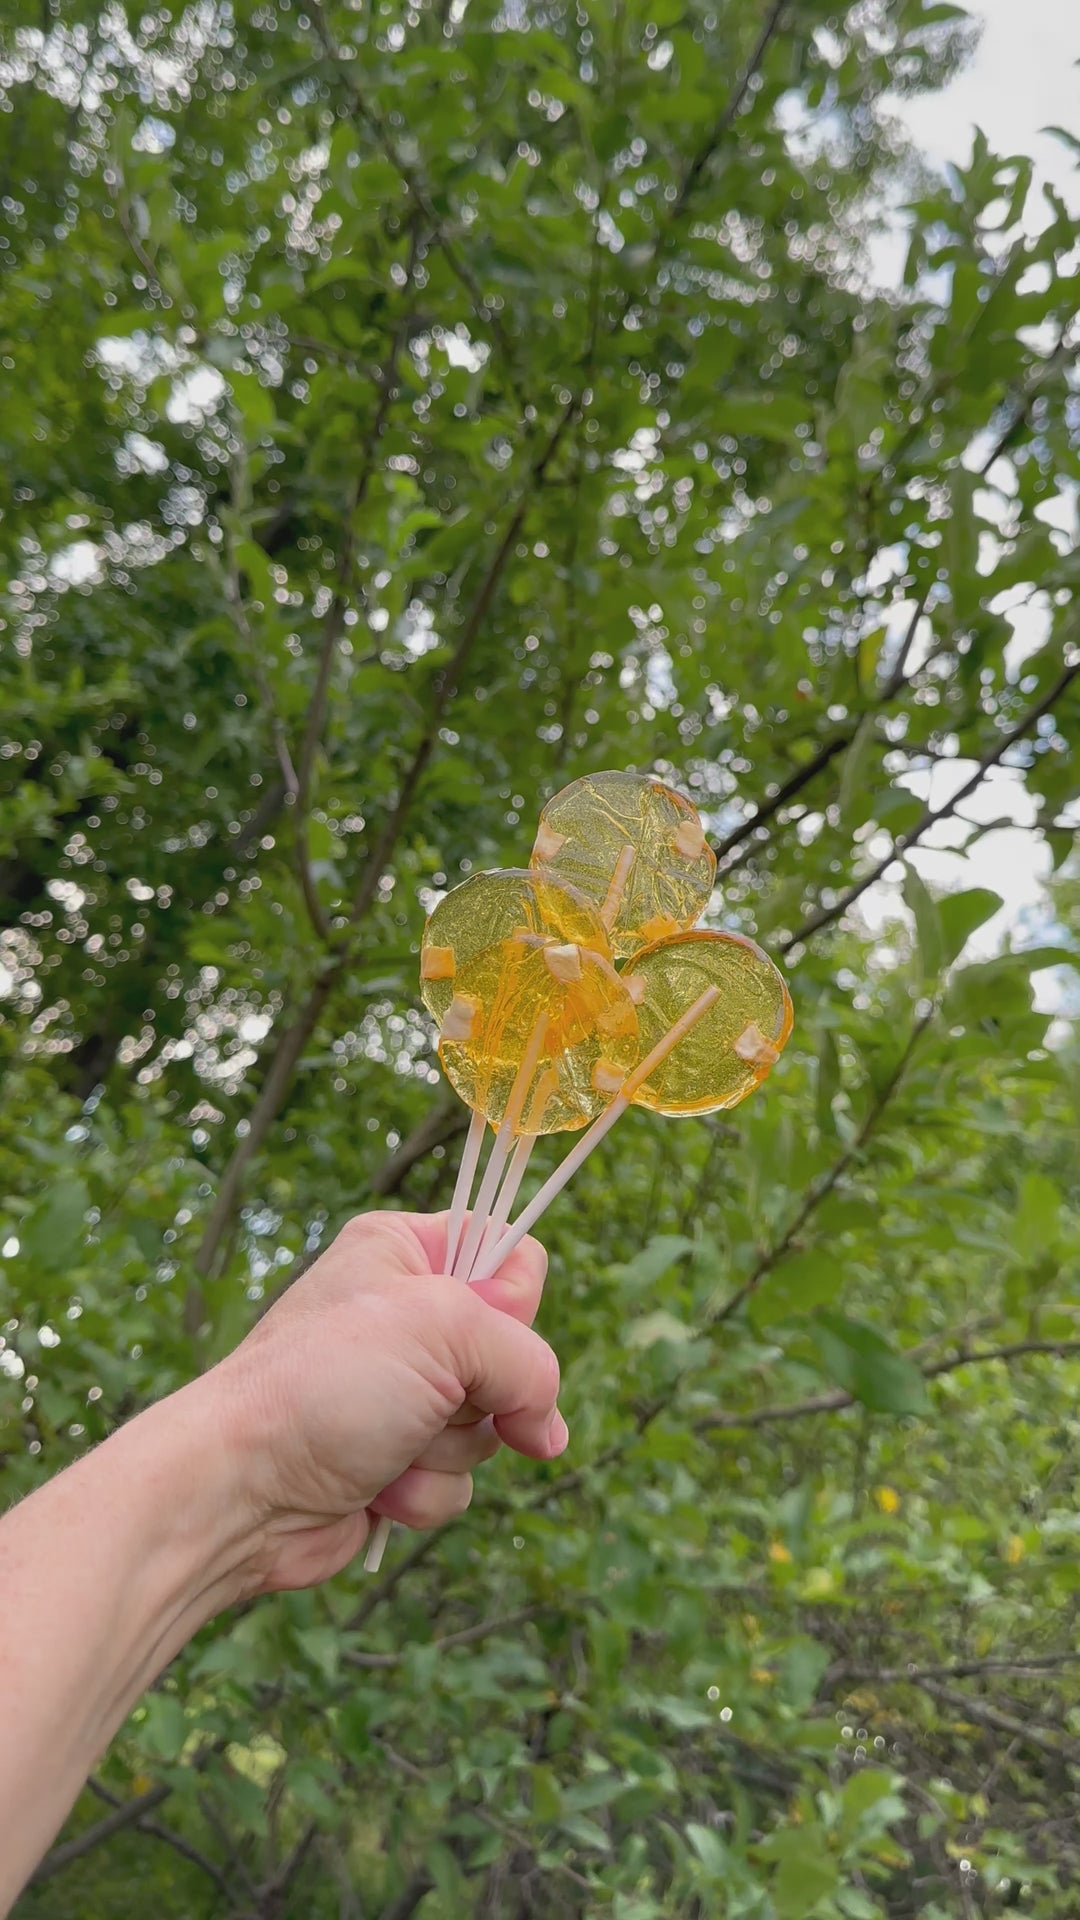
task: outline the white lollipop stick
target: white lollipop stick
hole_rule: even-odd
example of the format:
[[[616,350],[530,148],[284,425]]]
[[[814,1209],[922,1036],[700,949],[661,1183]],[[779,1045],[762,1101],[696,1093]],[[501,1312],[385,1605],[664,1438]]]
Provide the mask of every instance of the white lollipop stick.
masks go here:
[[[377,1573],[381,1566],[386,1546],[391,1534],[393,1523],[387,1516],[381,1516],[370,1538],[363,1563],[364,1570],[370,1573]]]
[[[517,1126],[539,1058],[549,1023],[549,1014],[543,1010],[536,1020],[510,1091],[504,1115],[496,1135],[462,1246],[452,1270],[455,1276],[467,1280],[484,1236],[499,1181],[511,1152]]]
[[[511,1150],[513,1135],[506,1129],[505,1120],[500,1126],[491,1147],[484,1174],[461,1246],[451,1271],[456,1278],[467,1280],[485,1229],[498,1184]]]
[[[498,1241],[504,1230],[537,1137],[533,1135],[519,1137],[485,1230],[477,1256],[478,1261],[486,1251],[490,1251]]]
[[[720,996],[720,988],[711,984],[659,1041],[624,1082],[621,1090],[608,1107],[579,1138],[575,1145],[496,1245],[484,1251],[471,1276],[474,1280],[489,1279],[540,1218],[594,1148],[605,1136],[629,1105],[634,1094],[655,1069]]]
[[[471,1194],[486,1126],[485,1118],[480,1112],[473,1112],[460,1164],[449,1213],[445,1259],[445,1271],[452,1274],[458,1246]]]

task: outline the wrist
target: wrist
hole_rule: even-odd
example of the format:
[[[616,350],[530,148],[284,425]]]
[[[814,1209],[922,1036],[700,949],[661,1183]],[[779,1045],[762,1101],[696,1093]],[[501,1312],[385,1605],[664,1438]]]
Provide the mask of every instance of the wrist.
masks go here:
[[[245,1474],[244,1451],[238,1444],[216,1369],[156,1404],[111,1437],[102,1451],[112,1454],[112,1468],[134,1492],[140,1510],[137,1523],[149,1566],[155,1567],[172,1603],[196,1618],[188,1632],[253,1591],[261,1527]]]

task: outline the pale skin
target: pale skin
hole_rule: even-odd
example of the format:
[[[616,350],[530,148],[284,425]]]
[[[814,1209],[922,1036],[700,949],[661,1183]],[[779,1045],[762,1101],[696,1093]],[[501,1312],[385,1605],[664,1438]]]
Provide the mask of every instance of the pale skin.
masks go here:
[[[225,1362],[132,1420],[0,1521],[0,1634],[4,1670],[0,1749],[0,1914],[5,1913],[48,1846],[94,1765],[140,1695],[197,1629],[222,1609],[256,1595],[317,1584],[358,1556],[378,1515],[423,1529],[461,1514],[472,1496],[471,1472],[503,1443],[536,1460],[561,1454],[568,1436],[557,1406],[558,1362],[532,1327],[548,1263],[538,1242],[526,1240],[493,1278],[471,1287],[443,1276],[447,1219],[397,1213],[356,1218]]]

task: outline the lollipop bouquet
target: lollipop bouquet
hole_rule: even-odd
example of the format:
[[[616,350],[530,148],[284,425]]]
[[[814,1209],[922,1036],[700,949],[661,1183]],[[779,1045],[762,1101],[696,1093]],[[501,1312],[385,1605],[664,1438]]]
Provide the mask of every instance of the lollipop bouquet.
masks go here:
[[[649,777],[614,771],[580,778],[555,796],[542,811],[529,869],[476,873],[446,895],[429,916],[422,943],[420,971],[423,1002],[439,1024],[443,1071],[473,1113],[448,1218],[447,1271],[465,1281],[490,1277],[631,1103],[664,1115],[699,1115],[735,1105],[766,1077],[791,1033],[792,1007],[782,975],[761,949],[744,935],[694,928],[711,895],[716,865],[694,806],[677,792]],[[533,1144],[540,1135],[584,1129],[579,1139],[511,1225],[510,1216]],[[374,1532],[364,1565],[377,1571],[391,1528],[384,1518]],[[469,1208],[487,1130],[494,1134],[474,1204]]]

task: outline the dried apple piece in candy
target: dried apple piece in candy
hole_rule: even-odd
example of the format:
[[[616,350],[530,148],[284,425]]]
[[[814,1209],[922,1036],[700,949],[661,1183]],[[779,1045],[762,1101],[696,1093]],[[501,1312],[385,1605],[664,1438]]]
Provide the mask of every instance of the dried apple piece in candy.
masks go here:
[[[484,949],[518,935],[539,942],[552,938],[561,943],[585,945],[610,960],[612,948],[596,909],[583,894],[554,875],[513,869],[477,872],[446,894],[433,910],[425,926],[420,957],[421,994],[426,1007],[436,1020],[443,1021],[457,989],[459,970]]]
[[[535,869],[552,873],[574,885],[594,903],[609,933],[614,954],[621,958],[693,924],[709,900],[715,878],[715,856],[707,844],[698,813],[688,800],[656,779],[634,773],[611,771],[582,777],[554,796],[543,809],[531,860]]]
[[[665,1115],[698,1114],[734,1106],[767,1076],[787,1041],[794,1023],[791,1001],[782,975],[765,953],[750,939],[733,933],[696,930],[658,942],[636,955],[622,976],[631,993],[637,993],[642,1059],[709,987],[717,989],[715,1000],[632,1095],[633,1102]]]
[[[508,1118],[513,1132],[533,1135],[581,1128],[605,1109],[640,1055],[637,1009],[627,987],[605,956],[576,943],[515,936],[485,948],[457,970],[438,1045],[444,1070],[461,1099],[497,1126]]]

